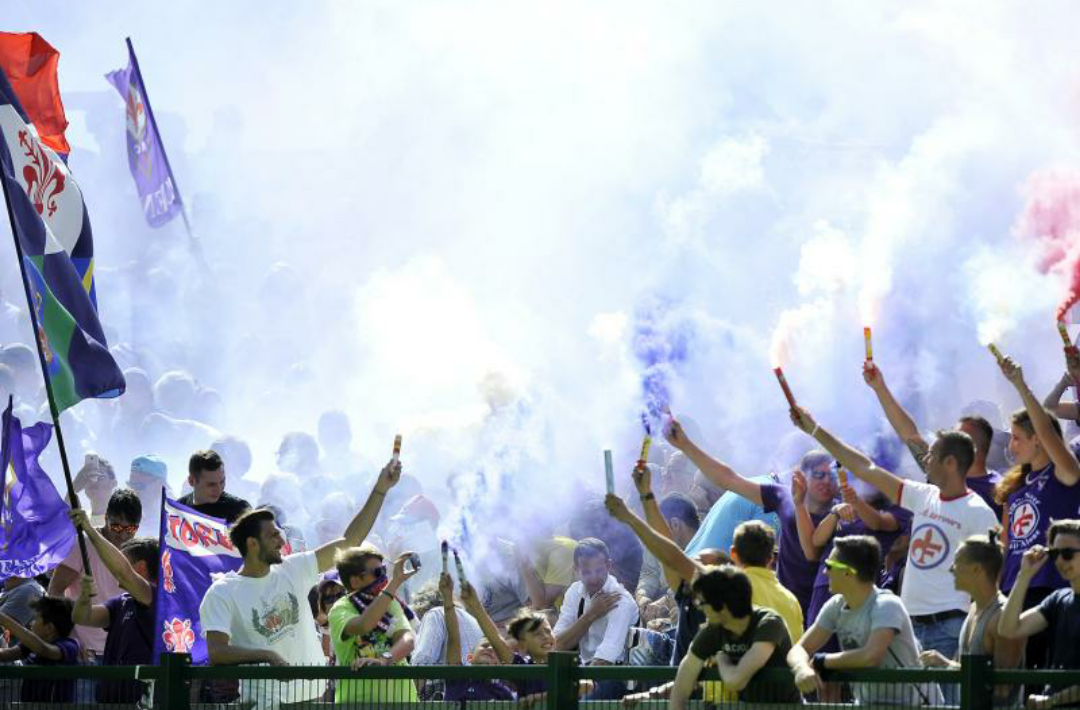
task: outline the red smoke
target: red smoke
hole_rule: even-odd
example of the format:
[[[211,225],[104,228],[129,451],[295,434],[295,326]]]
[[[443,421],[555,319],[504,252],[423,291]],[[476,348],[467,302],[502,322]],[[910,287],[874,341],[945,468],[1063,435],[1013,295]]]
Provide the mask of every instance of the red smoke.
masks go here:
[[[1044,170],[1032,174],[1024,188],[1027,202],[1015,226],[1015,233],[1019,239],[1034,241],[1040,252],[1037,267],[1044,273],[1056,272],[1066,274],[1069,282],[1068,291],[1057,311],[1057,320],[1064,320],[1068,310],[1080,300],[1080,171]]]

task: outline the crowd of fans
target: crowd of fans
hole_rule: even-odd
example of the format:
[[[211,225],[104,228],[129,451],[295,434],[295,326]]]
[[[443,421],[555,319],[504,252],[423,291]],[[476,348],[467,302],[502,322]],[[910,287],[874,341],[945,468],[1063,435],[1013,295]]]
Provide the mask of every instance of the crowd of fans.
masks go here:
[[[951,686],[827,682],[826,671],[865,668],[956,667],[963,654],[989,654],[998,668],[1080,668],[1080,465],[1058,419],[1080,416],[1075,405],[1059,403],[1065,388],[1080,381],[1080,360],[1069,350],[1062,384],[1040,403],[1011,358],[999,365],[1025,406],[1010,417],[1007,472],[990,470],[995,424],[973,413],[928,437],[897,401],[876,364],[867,361],[862,376],[926,479],[901,478],[886,463],[843,442],[804,408],[791,408],[791,422],[814,442],[791,475],[747,478],[698,445],[676,419],[664,423],[669,452],[662,466],[640,461],[630,474],[637,499],[629,503],[616,495],[583,503],[552,528],[488,546],[490,560],[469,561],[469,579],[451,573],[429,538],[440,513],[393,459],[376,477],[362,506],[336,501],[343,510],[304,530],[290,525],[268,489],[279,482],[273,476],[257,492],[257,508],[231,490],[238,442],[225,439],[190,456],[184,505],[230,522],[230,541],[243,557],[243,567],[212,582],[199,611],[211,664],[338,665],[355,668],[355,677],[329,684],[296,681],[274,686],[289,701],[538,700],[547,690],[541,682],[374,680],[363,669],[373,665],[545,664],[553,651],[575,651],[584,665],[677,665],[676,681],[654,686],[608,681],[581,683],[582,697],[636,702],[663,697],[679,709],[691,698],[787,703],[814,696],[823,701],[917,705],[958,700]],[[87,538],[91,576],[83,574],[78,546],[46,579],[6,579],[0,599],[0,622],[8,642],[0,660],[31,665],[79,664],[137,665],[152,662],[154,596],[160,562],[156,529],[166,465],[154,455],[132,457],[127,487],[119,487],[111,464],[89,455],[75,483],[86,505],[69,513]],[[49,682],[26,680],[19,690],[23,701],[134,702],[145,690],[139,681]],[[1080,703],[1080,687],[1002,688],[994,689],[995,704],[1051,707]],[[278,457],[284,469],[318,466],[320,449],[312,436],[287,436]],[[245,682],[208,684],[199,693],[209,702],[267,693]],[[792,681],[764,680],[761,670],[790,667]],[[387,544],[386,518],[396,518],[398,538]],[[701,681],[701,670],[714,665],[721,681]],[[423,540],[399,533],[427,524]],[[310,495],[293,498],[291,506],[310,505]]]

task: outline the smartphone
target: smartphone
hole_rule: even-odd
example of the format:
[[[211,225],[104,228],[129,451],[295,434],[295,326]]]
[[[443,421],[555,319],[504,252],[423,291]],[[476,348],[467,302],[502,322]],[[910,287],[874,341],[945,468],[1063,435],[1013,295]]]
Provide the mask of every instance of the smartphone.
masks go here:
[[[414,553],[406,560],[404,567],[404,571],[411,574],[421,568],[421,560],[418,554]]]

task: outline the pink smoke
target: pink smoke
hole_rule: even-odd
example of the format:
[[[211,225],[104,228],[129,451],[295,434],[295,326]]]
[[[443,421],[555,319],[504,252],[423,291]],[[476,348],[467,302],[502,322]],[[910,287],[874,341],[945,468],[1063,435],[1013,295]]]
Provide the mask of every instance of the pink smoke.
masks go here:
[[[1037,266],[1042,273],[1056,272],[1066,274],[1069,282],[1068,291],[1057,312],[1057,320],[1063,320],[1070,308],[1080,300],[1080,172],[1049,169],[1033,173],[1022,190],[1028,200],[1014,228],[1015,235],[1023,240],[1032,242],[1039,251]]]

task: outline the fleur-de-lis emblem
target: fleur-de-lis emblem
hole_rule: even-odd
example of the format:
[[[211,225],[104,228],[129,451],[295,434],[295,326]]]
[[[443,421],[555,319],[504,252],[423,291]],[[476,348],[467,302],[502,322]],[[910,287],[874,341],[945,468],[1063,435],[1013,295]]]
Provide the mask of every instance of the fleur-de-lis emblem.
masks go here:
[[[175,617],[170,621],[163,622],[165,630],[162,637],[168,651],[178,653],[185,653],[190,651],[195,639],[194,632],[191,627],[192,623],[190,619],[180,619]]]
[[[161,564],[162,566],[162,584],[164,589],[167,593],[171,593],[175,592],[175,585],[173,577],[173,571],[171,565],[171,550],[166,549],[162,554]]]
[[[28,130],[18,130],[19,143],[25,151],[24,155],[29,159],[29,164],[23,167],[23,175],[26,185],[26,191],[38,214],[51,217],[58,209],[55,198],[65,189],[65,177],[49,157],[39,142],[30,138]]]

